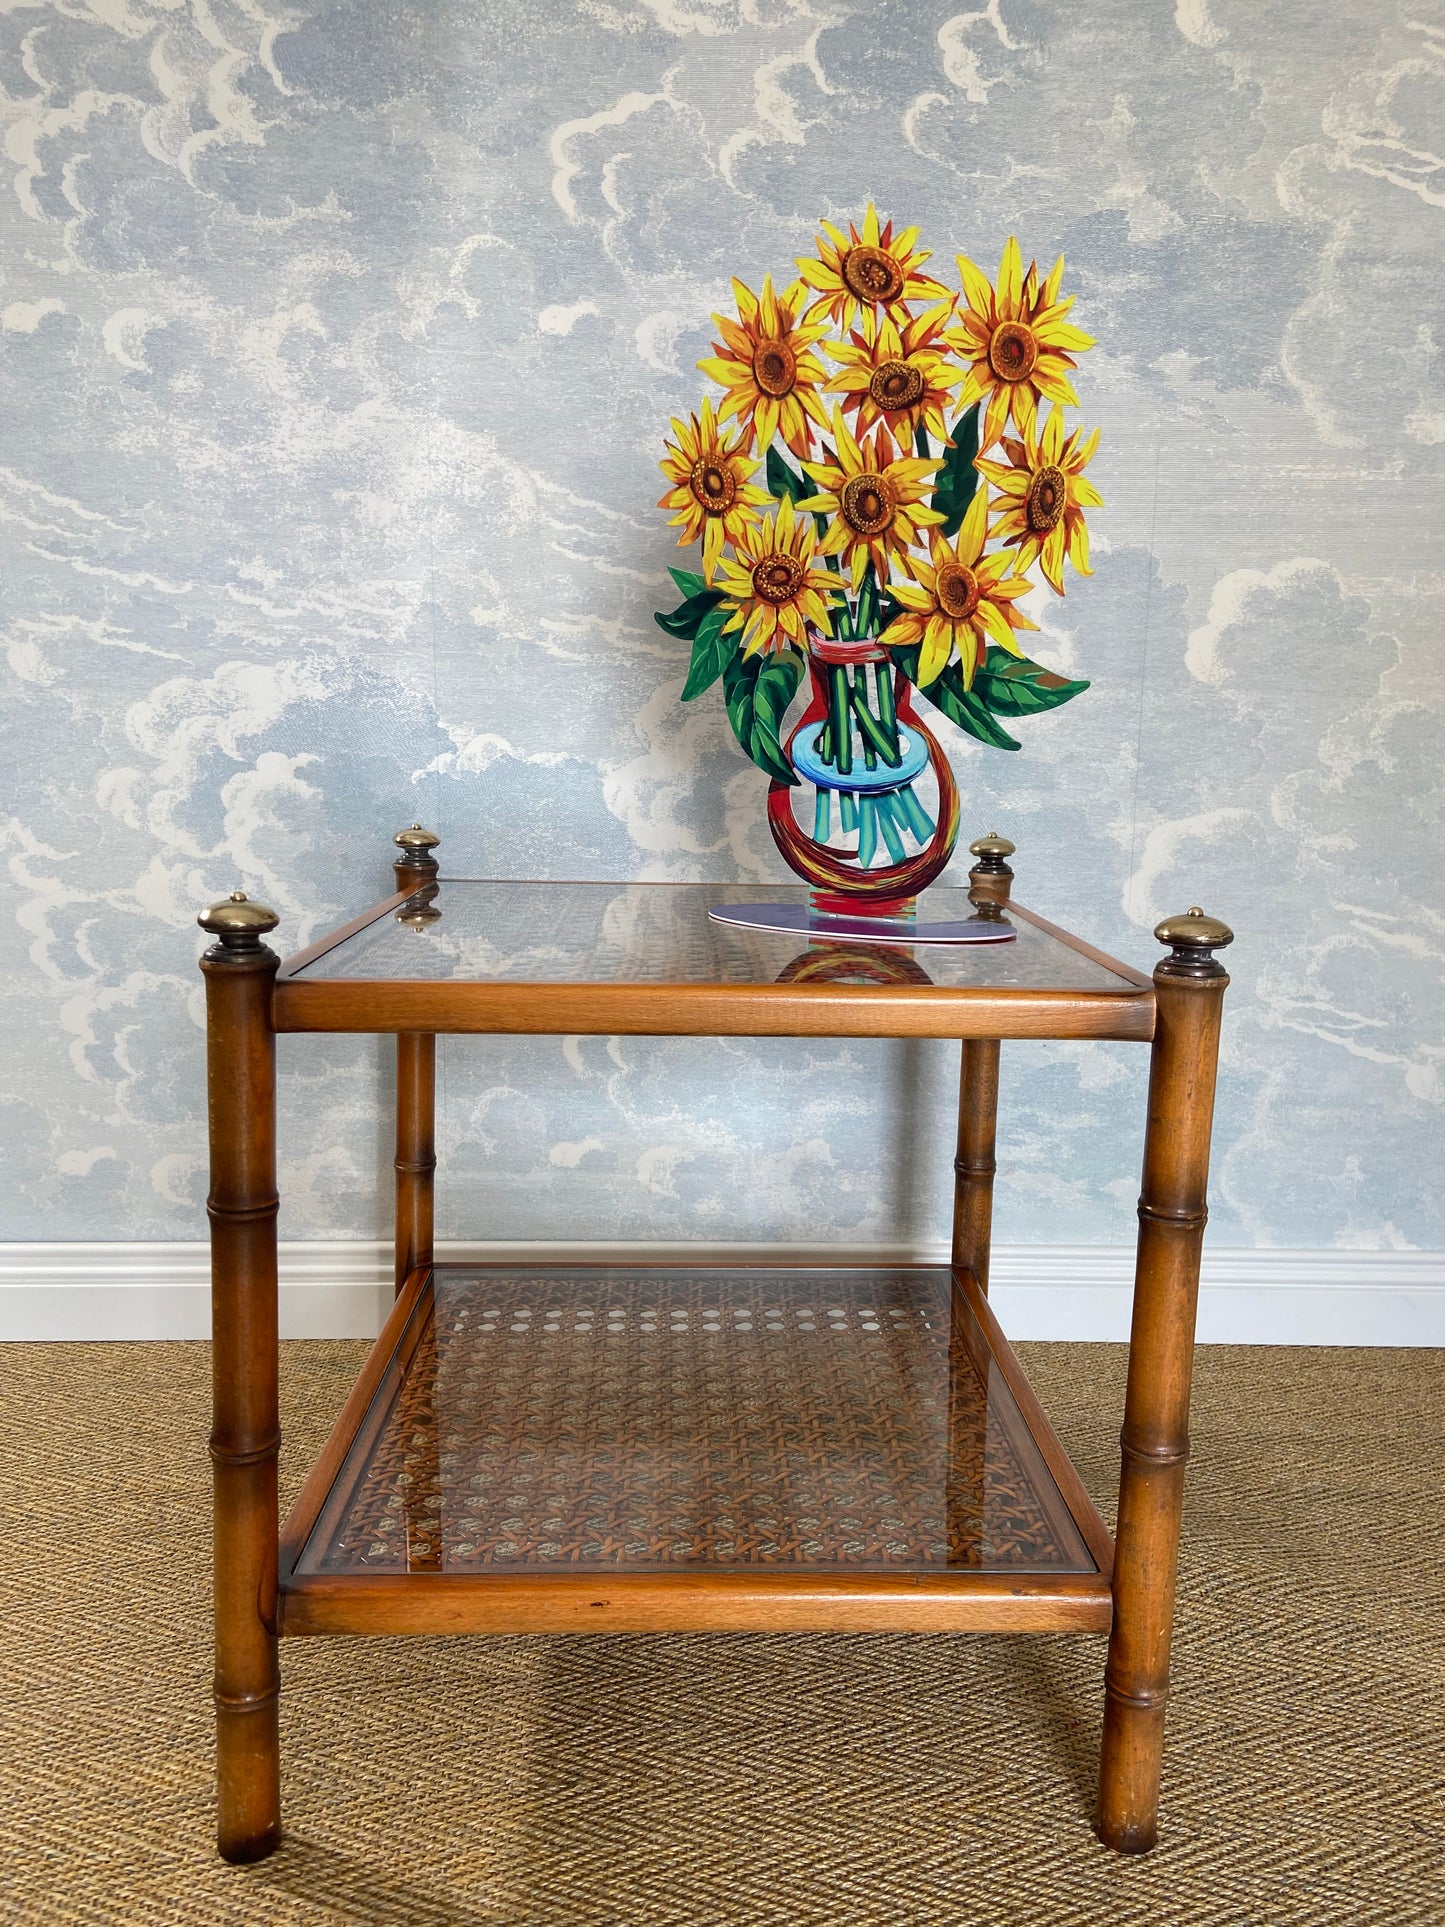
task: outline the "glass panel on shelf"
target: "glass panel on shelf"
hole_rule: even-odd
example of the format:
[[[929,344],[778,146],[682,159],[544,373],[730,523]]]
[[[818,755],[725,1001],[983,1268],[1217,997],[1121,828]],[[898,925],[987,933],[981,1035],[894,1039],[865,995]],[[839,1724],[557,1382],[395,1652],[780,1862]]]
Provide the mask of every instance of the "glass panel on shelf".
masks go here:
[[[1096,1567],[991,1352],[984,1332],[945,1268],[440,1270],[418,1303],[299,1563],[298,1573],[520,1573],[744,1569],[794,1572],[1091,1573]]]
[[[611,884],[444,880],[422,911],[387,912],[298,971],[299,982],[327,979],[591,983],[713,983],[763,985],[793,981],[1130,992],[1139,986],[1021,917],[1012,918],[1016,941],[956,947],[840,942],[718,923],[707,916],[713,904],[808,902],[808,891],[794,886]],[[977,919],[965,889],[935,887],[919,900],[919,915],[934,923]]]

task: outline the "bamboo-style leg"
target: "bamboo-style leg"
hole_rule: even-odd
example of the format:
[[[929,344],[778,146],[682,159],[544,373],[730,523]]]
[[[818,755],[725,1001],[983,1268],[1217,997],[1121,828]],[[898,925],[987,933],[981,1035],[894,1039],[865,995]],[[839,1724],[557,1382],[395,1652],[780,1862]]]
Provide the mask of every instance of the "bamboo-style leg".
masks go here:
[[[399,1295],[412,1268],[432,1262],[434,1213],[435,1036],[404,1032],[397,1035],[397,1069],[395,1151],[395,1289]],[[435,854],[441,838],[417,823],[395,835],[392,842],[401,853],[392,862],[397,891],[414,892],[413,902],[397,913],[402,921],[423,930],[440,915],[431,900],[435,898],[440,864]]]
[[[1000,1043],[995,1039],[964,1040],[961,1055],[951,1264],[971,1270],[981,1290],[987,1293],[991,1237]],[[1014,874],[1006,859],[1015,853],[1015,844],[993,832],[969,845],[976,861],[969,874],[969,895],[979,914],[1001,919],[1009,898]]]
[[[419,1265],[430,1265],[433,1254],[434,1188],[435,1036],[429,1033],[402,1032],[397,1034],[395,1269],[395,1288],[399,1294],[410,1272]]]
[[[1151,1065],[1113,1583],[1114,1611],[1109,1649],[1097,1829],[1105,1844],[1124,1852],[1147,1852],[1155,1843],[1184,1478],[1200,1253],[1205,1224],[1208,1167],[1222,999],[1229,978],[1211,952],[1233,940],[1228,927],[1196,910],[1158,925],[1155,936],[1174,947],[1154,973],[1157,1013]]]
[[[229,1861],[248,1862],[269,1855],[280,1839],[277,1643],[276,1639],[278,1398],[274,1039],[270,999],[279,958],[260,940],[279,921],[273,911],[238,894],[198,919],[218,940],[202,957],[206,986],[213,1325],[213,1415],[215,1682],[219,1851]]]
[[[1000,1045],[996,1039],[965,1040],[962,1044],[952,1242],[952,1264],[972,1271],[982,1291],[987,1291],[990,1252]]]

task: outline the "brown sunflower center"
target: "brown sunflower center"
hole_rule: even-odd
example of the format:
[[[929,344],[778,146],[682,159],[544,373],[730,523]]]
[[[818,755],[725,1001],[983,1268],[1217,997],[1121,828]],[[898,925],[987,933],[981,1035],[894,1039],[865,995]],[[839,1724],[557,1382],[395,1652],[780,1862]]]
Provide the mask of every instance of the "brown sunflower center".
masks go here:
[[[791,600],[803,586],[805,572],[802,561],[787,552],[772,552],[753,566],[751,579],[754,591],[763,600],[774,605],[781,605]]]
[[[788,344],[782,340],[766,339],[759,343],[753,359],[753,369],[755,381],[762,392],[773,397],[785,397],[792,389],[796,375],[796,358]]]
[[[893,303],[901,295],[904,284],[904,274],[897,261],[884,250],[866,245],[858,245],[847,250],[841,260],[841,273],[845,286],[858,300],[868,303]]]
[[[693,465],[689,478],[689,486],[695,498],[707,513],[724,515],[733,505],[737,497],[738,485],[736,477],[731,469],[713,460],[702,458]]]
[[[1057,466],[1049,465],[1037,471],[1032,478],[1025,500],[1026,519],[1030,530],[1037,534],[1046,534],[1055,527],[1063,513],[1066,501],[1066,484],[1064,474]]]
[[[996,327],[989,341],[988,358],[994,373],[1000,380],[1011,383],[1027,379],[1032,373],[1038,360],[1039,346],[1032,329],[1024,323],[1009,321]]]
[[[880,410],[889,411],[911,408],[917,405],[924,392],[924,378],[920,370],[912,363],[904,360],[888,360],[879,365],[870,378],[869,391],[871,399]]]
[[[979,586],[977,578],[972,569],[958,561],[948,561],[938,569],[935,580],[935,595],[939,608],[954,621],[965,620],[973,614],[979,602]]]
[[[873,473],[866,472],[850,478],[843,489],[840,505],[844,520],[855,533],[868,537],[882,533],[891,525],[895,511],[892,489],[886,477]]]

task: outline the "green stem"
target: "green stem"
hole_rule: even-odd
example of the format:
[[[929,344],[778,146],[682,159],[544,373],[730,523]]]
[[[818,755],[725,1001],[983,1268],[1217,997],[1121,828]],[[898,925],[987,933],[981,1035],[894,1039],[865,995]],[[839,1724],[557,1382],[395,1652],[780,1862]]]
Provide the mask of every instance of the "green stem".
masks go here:
[[[890,762],[895,768],[901,759],[893,686],[893,671],[891,660],[875,665],[875,683],[876,687],[878,719],[893,752]]]
[[[874,721],[867,705],[866,670],[864,664],[854,668],[851,690],[851,701],[860,723],[865,767],[871,771],[877,767],[877,747],[869,732],[868,725]]]
[[[897,828],[892,807],[892,798],[885,793],[876,798],[878,824],[890,857],[894,863],[902,863],[905,859],[905,849]]]
[[[840,664],[831,668],[832,702],[832,723],[836,744],[835,765],[840,775],[850,774],[852,767],[852,754],[851,727],[849,719],[849,691],[846,667]]]
[[[864,741],[866,755],[869,748],[881,756],[889,767],[896,768],[901,761],[901,753],[896,742],[891,742],[867,706],[860,668],[858,681],[852,689],[852,708]],[[869,767],[875,766],[871,761]]]

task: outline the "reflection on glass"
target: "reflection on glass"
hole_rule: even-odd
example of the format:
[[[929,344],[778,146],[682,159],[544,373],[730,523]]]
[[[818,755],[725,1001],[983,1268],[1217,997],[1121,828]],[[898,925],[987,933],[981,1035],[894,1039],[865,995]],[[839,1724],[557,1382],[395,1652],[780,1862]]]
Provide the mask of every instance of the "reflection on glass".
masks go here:
[[[424,933],[440,922],[443,912],[438,901],[439,885],[433,881],[412,894],[394,913],[394,921],[418,934]]]
[[[436,900],[420,891],[396,912],[381,916],[304,965],[296,975],[301,983],[318,979],[627,984],[676,983],[774,984],[798,950],[799,936],[712,922],[707,913],[713,903],[773,902],[789,895],[777,886],[475,882],[444,879]],[[1132,991],[1131,981],[1022,919],[1012,918],[1016,942],[929,950],[927,976],[937,986]],[[977,919],[980,915],[963,890],[937,887],[926,898],[929,914],[940,921]],[[445,909],[442,917],[411,916],[410,905],[422,899]]]
[[[945,1269],[697,1270],[442,1271],[421,1299],[299,1564],[301,1572],[647,1570],[754,1567],[817,1570],[1092,1572],[1095,1567],[967,1305]]]
[[[906,947],[843,943],[815,942],[789,962],[775,979],[780,983],[823,983],[873,985],[906,983],[931,986],[934,980]]]

